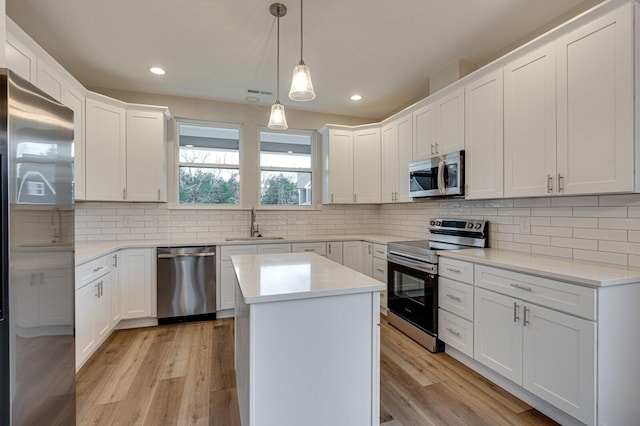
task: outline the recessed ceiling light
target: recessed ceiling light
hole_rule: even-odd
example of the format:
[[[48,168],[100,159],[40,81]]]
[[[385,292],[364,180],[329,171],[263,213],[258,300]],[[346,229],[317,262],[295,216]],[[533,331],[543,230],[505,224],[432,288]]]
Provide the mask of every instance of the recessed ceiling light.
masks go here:
[[[355,94],[351,96],[350,99],[354,101],[358,101],[362,99],[362,96],[357,94]]]
[[[246,99],[248,102],[259,102],[260,99],[258,97],[254,96],[250,96],[246,97]]]
[[[166,74],[166,72],[163,68],[159,67],[150,67],[149,70],[152,73],[158,75],[162,75]]]

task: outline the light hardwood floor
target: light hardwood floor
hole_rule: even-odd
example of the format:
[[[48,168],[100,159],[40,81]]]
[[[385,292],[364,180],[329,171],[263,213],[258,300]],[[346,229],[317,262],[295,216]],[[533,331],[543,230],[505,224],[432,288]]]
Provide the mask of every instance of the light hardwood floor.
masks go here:
[[[79,372],[77,378],[77,424],[83,425],[239,425],[233,358],[233,319],[219,319],[214,321],[116,331]],[[391,426],[436,425],[548,425],[555,423],[513,396],[445,354],[431,354],[388,324],[383,318],[381,334],[381,423]]]

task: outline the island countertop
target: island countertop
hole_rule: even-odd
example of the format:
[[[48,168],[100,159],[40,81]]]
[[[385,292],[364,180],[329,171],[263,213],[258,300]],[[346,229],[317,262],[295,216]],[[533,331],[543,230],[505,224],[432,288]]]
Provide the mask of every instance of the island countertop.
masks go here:
[[[232,262],[245,303],[249,304],[349,294],[379,291],[385,290],[385,284],[342,265],[313,253],[289,253],[285,254],[239,255],[231,257]]]

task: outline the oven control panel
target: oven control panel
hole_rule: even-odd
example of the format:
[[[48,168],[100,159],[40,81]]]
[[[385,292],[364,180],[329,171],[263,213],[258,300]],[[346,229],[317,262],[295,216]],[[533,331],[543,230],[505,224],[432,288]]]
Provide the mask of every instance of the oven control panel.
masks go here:
[[[432,232],[461,231],[468,231],[484,233],[487,224],[487,220],[463,219],[438,219],[432,218],[429,222],[429,230]]]

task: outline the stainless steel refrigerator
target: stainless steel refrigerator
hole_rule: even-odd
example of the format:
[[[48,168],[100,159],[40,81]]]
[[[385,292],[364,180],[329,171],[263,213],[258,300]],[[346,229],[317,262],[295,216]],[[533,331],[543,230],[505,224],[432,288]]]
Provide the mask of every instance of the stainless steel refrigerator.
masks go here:
[[[0,425],[75,425],[74,264],[73,136],[73,112],[8,70],[0,68],[0,206],[1,226],[0,357]]]

